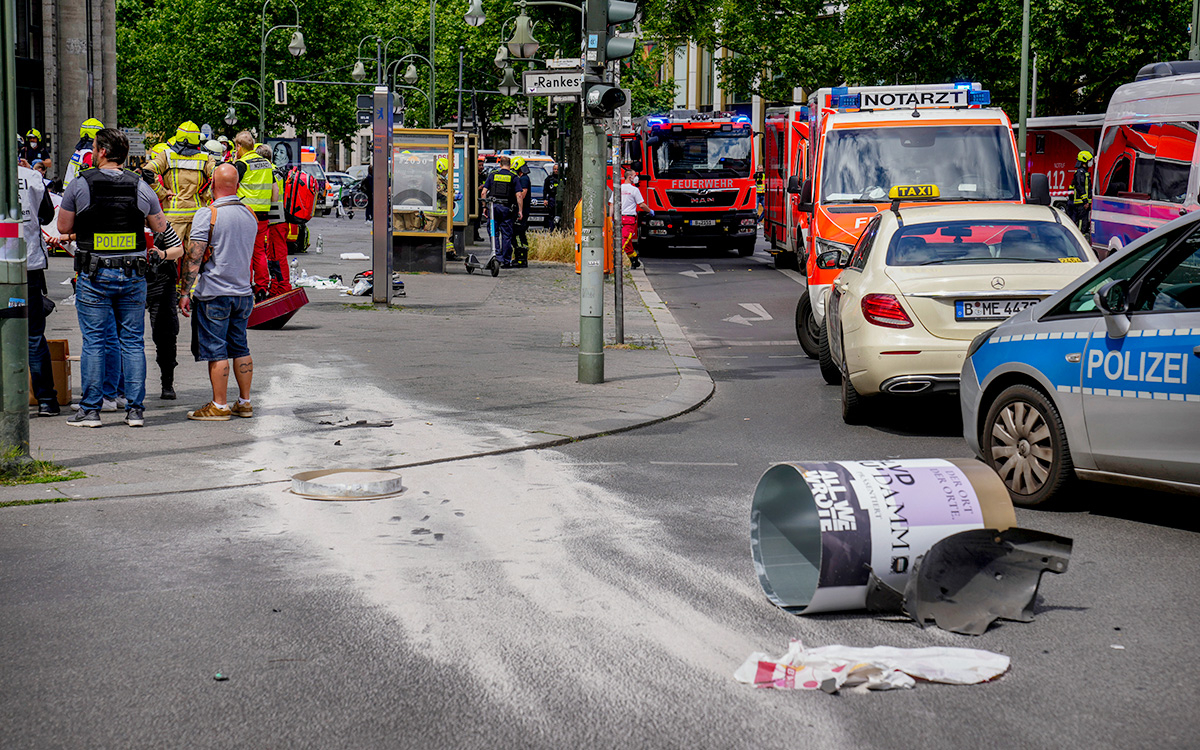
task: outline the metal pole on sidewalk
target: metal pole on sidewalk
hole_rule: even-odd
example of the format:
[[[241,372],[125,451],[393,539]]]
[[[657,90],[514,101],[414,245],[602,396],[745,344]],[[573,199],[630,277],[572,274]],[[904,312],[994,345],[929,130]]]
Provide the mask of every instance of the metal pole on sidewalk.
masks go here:
[[[463,93],[463,63],[465,46],[459,45],[459,52],[458,79],[456,131],[462,131],[463,101],[462,97]]]
[[[612,135],[611,156],[613,167],[613,189],[610,204],[610,225],[612,229],[612,252],[614,271],[614,301],[615,343],[624,345],[623,294],[623,224],[622,208],[623,174],[620,162],[619,133]],[[620,120],[616,119],[612,121],[615,126]]]
[[[393,112],[390,93],[386,86],[375,86],[373,96],[372,159],[372,255],[373,303],[390,305],[392,269],[392,216],[388,168],[389,161]]]
[[[598,384],[604,381],[603,324],[604,279],[603,258],[605,251],[603,236],[604,206],[606,183],[606,153],[603,125],[589,116],[583,124],[582,224],[580,329],[578,363],[578,381],[587,384]]]
[[[26,254],[21,231],[21,213],[17,182],[15,40],[16,29],[15,4],[10,0],[3,0],[3,8],[0,12],[0,37],[4,42],[0,50],[0,78],[3,82],[2,109],[0,113],[0,139],[3,143],[3,179],[0,183],[0,309],[12,317],[0,317],[0,393],[3,411],[0,415],[0,450],[15,450],[21,456],[28,455],[29,431],[28,400],[28,342],[26,274]]]
[[[1030,27],[1030,0],[1023,0],[1022,23],[1022,37],[1020,75],[1020,89],[1018,146],[1021,174],[1025,174],[1027,169],[1026,154],[1026,126],[1029,91],[1029,49]]]

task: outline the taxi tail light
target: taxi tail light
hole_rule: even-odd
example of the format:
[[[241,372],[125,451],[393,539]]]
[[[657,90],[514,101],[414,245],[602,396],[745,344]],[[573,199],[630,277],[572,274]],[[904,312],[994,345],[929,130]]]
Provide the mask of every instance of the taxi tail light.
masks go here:
[[[886,294],[867,294],[862,300],[861,305],[864,316],[868,322],[878,326],[901,329],[913,327],[913,323],[907,313],[894,295]]]

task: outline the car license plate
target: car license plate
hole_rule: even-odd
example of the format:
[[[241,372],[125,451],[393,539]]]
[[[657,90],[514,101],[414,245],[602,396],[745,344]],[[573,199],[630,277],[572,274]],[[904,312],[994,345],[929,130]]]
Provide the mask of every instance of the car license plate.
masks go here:
[[[960,321],[974,320],[987,321],[994,321],[1003,320],[1041,301],[1036,299],[981,299],[977,300],[955,300],[955,320]]]
[[[699,220],[694,220],[690,223],[694,226],[708,227],[716,225],[716,219],[697,219]]]

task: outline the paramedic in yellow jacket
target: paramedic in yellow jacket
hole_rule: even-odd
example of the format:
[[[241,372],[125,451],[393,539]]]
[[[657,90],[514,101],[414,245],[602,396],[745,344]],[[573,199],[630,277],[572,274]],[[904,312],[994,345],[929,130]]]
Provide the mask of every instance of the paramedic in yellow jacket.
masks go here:
[[[179,125],[174,138],[174,144],[159,150],[143,168],[143,173],[159,198],[166,218],[182,240],[186,252],[189,242],[192,218],[198,209],[211,203],[211,179],[215,165],[208,152],[200,148],[201,138],[200,128],[190,120]]]

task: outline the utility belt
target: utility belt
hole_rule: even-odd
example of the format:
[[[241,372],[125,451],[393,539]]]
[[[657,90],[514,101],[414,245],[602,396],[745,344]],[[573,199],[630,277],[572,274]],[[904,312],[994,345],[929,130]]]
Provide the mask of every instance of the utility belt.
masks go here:
[[[74,269],[77,273],[89,275],[94,281],[100,269],[122,269],[127,277],[137,276],[142,277],[146,275],[149,265],[146,257],[130,255],[116,256],[80,250],[74,255]]]

